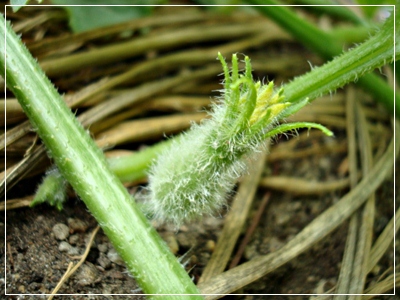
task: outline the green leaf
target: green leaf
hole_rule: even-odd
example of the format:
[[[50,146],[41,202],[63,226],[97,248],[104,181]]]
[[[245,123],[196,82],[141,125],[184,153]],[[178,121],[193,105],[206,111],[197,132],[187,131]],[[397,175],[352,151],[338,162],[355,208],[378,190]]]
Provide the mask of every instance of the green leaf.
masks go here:
[[[108,6],[105,4],[110,4],[110,1],[100,0],[87,0],[83,1],[77,0],[52,0],[53,4],[65,5],[64,9],[68,12],[70,21],[69,24],[71,28],[74,32],[80,32],[111,25],[138,18],[151,14],[153,7],[150,5],[158,4],[164,1],[156,0],[147,1],[139,0],[134,1],[124,0],[115,1],[114,5],[127,5],[125,6]],[[136,6],[145,4],[149,6]],[[71,5],[81,5],[79,6],[69,6]],[[94,6],[96,5],[105,5],[103,6]]]
[[[30,207],[33,207],[39,204],[43,203],[47,203],[52,206],[55,206],[59,211],[63,209],[63,204],[65,201],[67,196],[66,191],[66,187],[67,183],[66,181],[59,171],[55,168],[47,172],[42,184],[40,185],[33,201],[31,202]]]
[[[283,124],[277,126],[265,134],[264,137],[265,139],[268,138],[275,136],[275,135],[284,133],[288,131],[297,130],[297,129],[306,128],[310,130],[311,128],[320,130],[325,134],[328,136],[334,136],[333,132],[324,126],[320,124],[308,122],[297,122],[293,123]]]
[[[30,0],[10,0],[10,5],[11,3],[13,12],[17,12],[19,9],[25,5],[27,5]],[[37,0],[38,3],[40,3],[43,1],[41,0]]]

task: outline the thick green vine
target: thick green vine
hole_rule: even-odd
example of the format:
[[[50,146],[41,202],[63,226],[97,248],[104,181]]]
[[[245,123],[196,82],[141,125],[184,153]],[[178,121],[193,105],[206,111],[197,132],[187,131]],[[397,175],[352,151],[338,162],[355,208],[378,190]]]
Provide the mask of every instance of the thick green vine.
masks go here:
[[[48,154],[55,162],[62,175],[72,186],[87,206],[126,263],[127,267],[146,294],[199,294],[198,290],[184,269],[139,209],[118,178],[110,171],[103,154],[77,120],[21,41],[1,15],[0,20],[0,33],[4,38],[0,39],[0,49],[1,53],[0,62],[2,75],[6,80],[7,86],[16,96],[35,129],[48,149]],[[202,298],[201,296],[191,296],[191,299]],[[173,296],[165,296],[171,300]],[[177,295],[176,299],[183,299]]]

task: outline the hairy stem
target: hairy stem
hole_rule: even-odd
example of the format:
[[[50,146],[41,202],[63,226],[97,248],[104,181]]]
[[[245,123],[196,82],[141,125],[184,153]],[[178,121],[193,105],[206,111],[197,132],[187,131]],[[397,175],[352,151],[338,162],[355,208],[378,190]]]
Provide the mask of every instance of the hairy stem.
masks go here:
[[[102,153],[82,127],[30,54],[1,15],[0,20],[0,33],[6,39],[0,39],[1,62],[2,74],[5,78],[8,88],[14,93],[30,120],[34,128],[38,133],[63,176],[72,186],[85,203],[113,244],[145,293],[150,294],[199,294],[197,289],[185,271],[141,212],[119,180],[109,169]]]
[[[400,115],[400,97],[398,94],[394,95],[393,89],[386,84],[383,79],[374,74],[368,74],[362,77],[361,76],[392,61],[399,55],[399,37],[397,40],[395,54],[393,58],[394,22],[397,29],[395,34],[398,36],[400,25],[399,17],[394,21],[394,11],[387,20],[380,31],[362,45],[344,54],[332,64],[325,64],[323,70],[313,71],[306,75],[296,79],[285,87],[285,96],[288,101],[298,101],[307,96],[311,100],[323,94],[334,91],[337,88],[342,86],[344,82],[358,80],[357,83],[374,96],[376,100],[384,105],[389,112],[396,111],[397,115]],[[321,56],[326,59],[330,59],[341,54],[342,48],[332,36],[318,28],[311,23],[301,18],[288,8],[282,6],[278,6],[279,3],[274,0],[246,0],[252,4],[268,4],[276,6],[258,6],[256,7],[261,13],[270,18],[289,32],[301,42]],[[400,15],[400,8],[396,7],[396,12]],[[326,70],[330,73],[323,74]]]
[[[288,101],[295,102],[299,101],[306,97],[311,100],[323,94],[335,91],[338,88],[349,82],[357,80],[362,81],[362,75],[393,61],[393,15],[378,33],[367,41],[359,46],[345,53],[331,61],[296,79],[285,86],[285,95]],[[365,76],[370,83],[379,82],[376,77]],[[393,111],[393,90],[390,89],[392,95],[386,100],[391,100],[391,107]]]

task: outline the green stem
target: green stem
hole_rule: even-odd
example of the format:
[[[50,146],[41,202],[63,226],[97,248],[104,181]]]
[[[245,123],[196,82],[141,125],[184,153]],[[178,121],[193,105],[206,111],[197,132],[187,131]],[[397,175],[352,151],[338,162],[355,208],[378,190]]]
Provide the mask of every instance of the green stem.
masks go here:
[[[320,29],[311,23],[301,18],[288,8],[281,6],[274,0],[246,0],[249,4],[264,5],[268,4],[276,6],[256,6],[257,10],[277,23],[284,28],[305,45],[327,60],[339,55],[342,53],[342,46],[334,37]],[[365,71],[357,74],[354,79],[359,79],[358,82],[362,87],[373,95],[377,101],[383,104],[391,114],[395,110],[398,116],[400,115],[400,96],[396,94],[394,102],[393,91],[381,78],[374,74],[370,74],[366,75],[367,79],[359,78]],[[381,30],[372,38],[368,41],[372,40],[378,44],[376,45],[369,43],[365,50],[371,50],[368,56],[365,56],[366,59],[371,59],[370,70],[381,66],[393,60],[393,27],[388,26],[386,21],[386,30]],[[353,67],[358,63],[361,64],[364,62],[357,61],[358,55],[367,55],[359,51],[347,57],[354,62]],[[346,64],[339,66],[335,64],[338,67],[343,68],[343,71],[338,74],[348,72],[350,66]],[[386,52],[377,52],[377,57],[374,57],[374,50],[384,50],[379,47],[384,47]],[[396,35],[398,35],[400,25],[398,20],[396,20]],[[336,87],[329,90],[324,89],[324,94],[334,90],[341,85],[337,85]],[[311,100],[320,95],[317,92],[313,97],[308,96]],[[390,19],[393,25],[394,11],[389,19]],[[400,13],[398,7],[396,7],[397,13]],[[303,84],[305,81],[298,81]]]
[[[322,14],[326,14],[342,19],[347,20],[359,25],[364,24],[364,26],[369,26],[367,21],[366,21],[353,12],[348,6],[344,5],[337,5],[337,1],[331,0],[297,0],[295,4],[305,5],[309,5],[311,9]]]
[[[325,59],[329,59],[342,52],[342,45],[335,40],[334,41],[328,33],[320,29],[313,24],[300,17],[294,12],[287,7],[278,5],[280,4],[274,0],[247,0],[248,3],[259,5],[275,5],[273,6],[257,6],[256,9],[260,12],[274,21],[293,35],[296,39],[300,41],[307,47],[319,54]]]
[[[152,161],[157,157],[160,152],[170,146],[173,140],[179,139],[179,135],[173,139],[161,142],[153,146],[151,146],[137,153],[130,155],[118,157],[108,158],[107,160],[109,164],[110,168],[117,176],[122,182],[131,182],[142,179],[147,176],[147,171],[150,166]]]
[[[367,41],[357,47],[352,49],[322,66],[317,68],[285,85],[284,94],[287,100],[293,102],[300,101],[307,97],[311,100],[324,94],[332,92],[349,82],[357,80],[364,85],[374,86],[375,96],[382,95],[384,96],[378,99],[384,101],[385,106],[392,112],[394,108],[394,91],[386,85],[381,78],[372,74],[365,74],[394,60],[393,41],[393,13],[392,16],[386,21],[381,30]],[[400,103],[396,103],[396,111],[400,112]],[[399,21],[395,21],[398,29],[400,26]]]
[[[198,290],[185,271],[147,220],[116,176],[109,169],[102,153],[84,130],[33,58],[1,15],[0,20],[0,32],[2,37],[0,43],[2,75],[5,79],[8,87],[16,96],[35,129],[43,141],[63,176],[72,186],[85,203],[126,263],[127,267],[134,276],[145,293],[150,294],[199,294]]]
[[[370,37],[371,29],[371,27],[361,26],[362,25],[358,25],[356,26],[340,26],[332,28],[329,32],[331,38],[336,40],[340,42],[341,44],[346,45],[351,45],[359,43],[361,43]]]

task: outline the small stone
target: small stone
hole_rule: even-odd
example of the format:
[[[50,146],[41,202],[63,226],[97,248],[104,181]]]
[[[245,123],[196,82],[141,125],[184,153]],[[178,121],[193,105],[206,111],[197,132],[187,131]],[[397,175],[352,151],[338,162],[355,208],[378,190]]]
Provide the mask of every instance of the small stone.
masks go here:
[[[111,262],[108,258],[104,253],[100,252],[100,254],[97,260],[98,263],[102,268],[107,269],[111,267]]]
[[[59,248],[59,251],[63,252],[67,252],[73,247],[70,244],[64,241],[62,241],[59,245],[58,250]]]
[[[99,251],[103,253],[107,252],[108,248],[107,244],[105,243],[101,244],[98,244],[97,247]]]
[[[68,225],[71,230],[71,232],[86,232],[88,225],[83,221],[77,218],[68,218],[67,223],[68,221]]]
[[[88,262],[87,262],[81,266],[77,275],[77,278],[79,278],[78,283],[79,285],[84,286],[90,285],[95,283],[100,279],[99,272],[96,267],[92,264]]]
[[[114,248],[110,248],[107,254],[107,256],[110,261],[123,266],[125,264],[124,262],[117,252]]]
[[[62,223],[58,223],[54,225],[52,229],[54,235],[56,239],[61,240],[65,240],[69,235],[69,230],[68,226]]]
[[[25,293],[25,286],[24,285],[20,285],[18,288],[18,291],[22,293]]]
[[[74,247],[71,247],[68,251],[68,255],[72,256],[76,256],[80,255],[78,248]]]
[[[69,243],[73,245],[75,245],[79,242],[80,236],[76,234],[72,235],[69,238]]]

